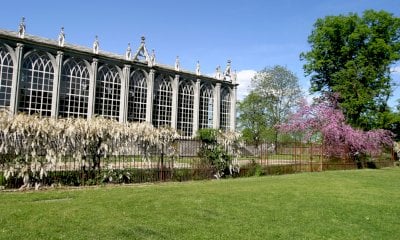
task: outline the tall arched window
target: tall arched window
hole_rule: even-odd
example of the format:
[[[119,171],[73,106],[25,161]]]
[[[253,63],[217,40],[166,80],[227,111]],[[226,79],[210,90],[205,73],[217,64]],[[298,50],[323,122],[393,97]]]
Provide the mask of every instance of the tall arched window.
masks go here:
[[[184,81],[179,84],[178,104],[178,115],[177,128],[182,136],[188,137],[192,136],[193,132],[193,121],[194,99],[194,90],[193,83],[188,81]]]
[[[147,86],[146,77],[142,71],[139,70],[132,72],[129,83],[128,100],[127,121],[135,121],[142,122],[146,120],[146,114],[147,92]]]
[[[0,45],[0,107],[10,107],[11,87],[12,83],[13,67],[13,62],[9,52],[8,52],[6,48]]]
[[[168,76],[160,75],[155,79],[154,97],[153,106],[153,126],[157,127],[164,126],[171,126],[172,106],[172,88],[171,81]]]
[[[96,86],[95,109],[95,113],[104,117],[118,120],[119,116],[120,99],[121,89],[121,79],[117,69],[107,65],[105,65],[99,68],[97,77]]]
[[[59,110],[59,115],[63,117],[81,117],[86,118],[88,111],[88,104],[89,86],[90,76],[87,67],[83,61],[78,61],[74,59],[70,59],[65,62],[62,69],[62,73],[60,85]]]
[[[20,82],[19,110],[31,114],[38,114],[42,116],[50,116],[51,114],[52,95],[54,76],[54,69],[49,57],[46,53],[40,52],[33,52],[24,58],[22,65],[22,74]]]
[[[231,100],[230,102],[231,97],[230,96],[230,92],[228,88],[224,87],[221,91],[221,95],[220,112],[220,128],[223,130],[229,130],[230,126],[230,108]]]
[[[211,85],[207,84],[206,84],[201,87],[200,93],[200,97],[199,118],[199,127],[200,129],[209,128],[213,128],[213,90]]]

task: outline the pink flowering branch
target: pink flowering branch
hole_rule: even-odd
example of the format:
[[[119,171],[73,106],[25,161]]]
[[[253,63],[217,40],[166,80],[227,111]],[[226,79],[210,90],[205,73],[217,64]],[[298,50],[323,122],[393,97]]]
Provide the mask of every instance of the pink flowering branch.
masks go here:
[[[344,115],[341,110],[337,108],[336,98],[332,98],[327,101],[319,100],[316,104],[310,105],[303,101],[298,111],[289,118],[287,123],[281,124],[277,126],[279,130],[285,133],[302,133],[305,141],[310,141],[312,137],[319,133],[322,137],[322,142],[327,156],[345,158],[349,155],[354,156],[361,154],[378,154],[382,151],[384,147],[392,147],[393,141],[393,134],[389,131],[381,129],[366,131],[352,128],[350,125],[346,124]]]

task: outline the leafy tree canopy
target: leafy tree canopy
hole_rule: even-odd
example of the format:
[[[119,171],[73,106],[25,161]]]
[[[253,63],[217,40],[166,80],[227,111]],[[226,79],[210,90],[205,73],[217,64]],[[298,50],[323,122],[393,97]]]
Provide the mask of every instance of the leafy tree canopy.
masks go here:
[[[251,91],[250,94],[238,104],[239,116],[238,118],[239,128],[242,129],[242,135],[244,139],[257,145],[268,138],[270,130],[267,124],[268,120],[266,109],[266,104],[265,99],[253,91]]]
[[[251,84],[252,90],[246,98],[238,104],[239,118],[238,117],[239,127],[242,129],[243,137],[247,140],[256,144],[266,140],[276,141],[278,133],[275,127],[275,125],[283,122],[293,110],[303,95],[298,83],[298,78],[289,70],[285,67],[277,65],[277,66],[265,68],[257,73],[253,78]]]
[[[384,11],[366,10],[361,17],[353,13],[347,15],[329,16],[322,19],[318,19],[314,25],[314,29],[308,39],[311,46],[311,50],[300,55],[301,59],[305,61],[304,69],[306,75],[311,75],[311,92],[330,93],[339,93],[339,102],[348,122],[354,126],[366,129],[384,127],[379,125],[382,121],[380,117],[390,110],[386,104],[392,92],[390,66],[400,59],[400,18]]]

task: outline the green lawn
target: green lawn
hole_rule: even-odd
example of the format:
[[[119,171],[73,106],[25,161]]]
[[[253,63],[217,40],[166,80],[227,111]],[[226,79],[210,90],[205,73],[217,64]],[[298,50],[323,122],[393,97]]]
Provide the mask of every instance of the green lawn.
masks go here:
[[[267,177],[174,183],[122,186],[112,186],[78,189],[53,190],[34,192],[0,192],[0,239],[398,239],[400,235],[400,167],[391,169],[347,171],[334,171],[318,173],[307,173]]]

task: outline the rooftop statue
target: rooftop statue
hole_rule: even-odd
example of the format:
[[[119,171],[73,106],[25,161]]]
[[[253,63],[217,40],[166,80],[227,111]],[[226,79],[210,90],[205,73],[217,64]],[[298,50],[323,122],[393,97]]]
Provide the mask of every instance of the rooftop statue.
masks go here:
[[[65,38],[64,27],[61,27],[61,31],[58,37],[58,45],[62,47],[63,47],[65,42]]]
[[[125,59],[127,60],[131,60],[131,50],[130,43],[128,43],[128,45],[125,55]]]
[[[236,69],[233,73],[232,71],[231,77],[232,83],[235,84],[236,84],[237,80],[237,76]]]
[[[25,19],[23,16],[19,25],[19,27],[18,34],[20,38],[24,38],[25,32],[26,30]]]
[[[224,79],[228,81],[231,80],[231,60],[228,60],[227,63],[227,65],[223,75],[224,75]]]
[[[152,49],[152,53],[150,57],[150,61],[148,65],[150,66],[154,66],[155,64],[155,51],[156,50]]]
[[[215,76],[215,78],[221,80],[222,79],[221,68],[220,66],[217,66]]]
[[[93,44],[93,52],[94,54],[98,54],[99,52],[99,44],[98,37],[96,34],[95,39],[95,40]]]
[[[179,56],[176,57],[175,65],[175,69],[176,71],[180,71],[180,65]]]
[[[196,75],[199,75],[197,76],[201,75],[200,69],[200,65],[199,61],[197,61],[196,68]]]

